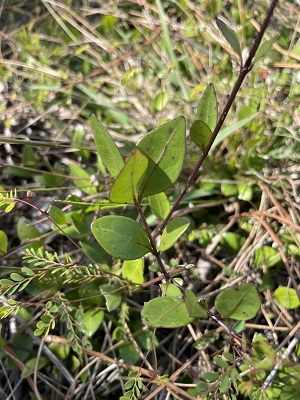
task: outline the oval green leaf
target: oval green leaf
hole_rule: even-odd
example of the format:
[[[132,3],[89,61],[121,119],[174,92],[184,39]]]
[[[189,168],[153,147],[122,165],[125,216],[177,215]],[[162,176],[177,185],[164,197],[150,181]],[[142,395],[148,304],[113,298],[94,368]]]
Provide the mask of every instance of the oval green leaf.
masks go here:
[[[94,131],[94,138],[98,154],[99,154],[100,158],[103,163],[107,168],[113,178],[115,178],[120,172],[124,165],[124,162],[120,153],[115,143],[109,134],[94,115],[91,118],[91,123],[93,127]]]
[[[207,127],[212,131],[214,130],[216,125],[218,116],[217,103],[216,95],[214,87],[211,82],[206,88],[201,99],[198,107],[196,120],[204,122]]]
[[[284,307],[288,309],[293,309],[297,308],[300,304],[297,294],[296,290],[292,288],[282,287],[278,287],[274,292],[274,296],[277,302]]]
[[[130,218],[121,216],[105,216],[96,220],[92,224],[92,232],[96,239],[106,252],[115,258],[128,259],[139,259],[152,250],[147,236],[141,225],[136,221]]]
[[[181,171],[185,154],[185,120],[183,116],[181,116],[163,125],[146,135],[137,143],[137,147],[148,157],[148,167],[140,188],[141,197],[152,195],[163,191],[175,183]]]
[[[134,204],[138,197],[139,184],[146,171],[148,164],[148,160],[146,156],[137,148],[130,156],[126,162],[126,164],[117,177],[115,182],[112,187],[110,193],[110,201],[117,203]]]
[[[159,220],[163,220],[168,214],[170,210],[170,204],[167,196],[164,192],[160,192],[162,193],[159,193],[149,197],[149,203],[151,210]]]
[[[185,231],[188,227],[190,223],[190,222],[189,218],[185,217],[176,217],[169,222],[163,231],[160,243],[159,248],[160,251],[164,251],[168,249],[174,245],[178,239]]]
[[[192,124],[190,131],[190,136],[194,143],[203,151],[206,149],[210,141],[212,136],[212,131],[203,121],[197,120]]]
[[[183,299],[175,297],[169,296],[163,297],[158,297],[146,302],[142,310],[141,314],[143,323],[148,326],[157,327],[174,328],[184,326],[196,321],[196,319],[189,316]]]
[[[231,318],[237,320],[247,320],[255,317],[260,308],[260,298],[257,291],[255,286],[252,284],[247,284],[232,288],[226,289],[217,296],[215,303],[216,308],[223,318]]]

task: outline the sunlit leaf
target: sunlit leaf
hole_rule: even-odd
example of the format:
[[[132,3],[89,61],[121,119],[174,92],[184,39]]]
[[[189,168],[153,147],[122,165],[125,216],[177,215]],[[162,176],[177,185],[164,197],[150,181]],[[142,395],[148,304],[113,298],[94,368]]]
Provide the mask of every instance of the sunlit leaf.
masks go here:
[[[124,162],[120,153],[115,143],[110,136],[103,126],[94,115],[90,117],[94,132],[94,138],[97,150],[98,153],[103,163],[107,168],[113,178],[117,178],[116,177],[124,166]]]
[[[139,149],[135,149],[135,151],[131,154],[122,170],[121,170],[114,183],[111,189],[110,194],[110,200],[116,203],[134,204],[136,199],[138,201],[138,193],[140,185],[141,180],[145,173],[148,165],[148,159]]]
[[[295,289],[286,287],[278,287],[274,292],[274,296],[277,302],[284,307],[288,309],[293,309],[297,308],[300,304],[300,302]]]
[[[141,314],[143,323],[148,326],[157,327],[173,328],[188,325],[188,324],[196,321],[195,319],[189,316],[183,299],[175,297],[169,296],[163,297],[158,297],[146,302],[142,310]]]
[[[137,145],[148,158],[148,167],[142,183],[140,187],[140,192],[143,197],[159,193],[163,191],[175,183],[181,171],[185,154],[185,119],[181,116],[159,127],[142,138],[137,144]]]
[[[168,223],[163,232],[162,235],[160,243],[159,248],[160,251],[164,251],[168,249],[174,245],[178,239],[185,231],[188,227],[190,223],[190,222],[189,218],[185,217],[175,217]]]
[[[125,260],[122,265],[122,277],[128,280],[133,283],[138,284],[143,284],[144,282],[144,275],[143,277],[144,269],[144,260],[145,259],[142,258],[135,260]]]
[[[104,316],[104,311],[96,308],[95,309],[91,309],[87,311],[83,314],[86,333],[88,337],[92,337],[96,332],[99,328],[103,320]]]
[[[130,218],[121,216],[112,216],[105,216],[96,220],[92,224],[92,232],[96,239],[106,252],[114,257],[124,259],[136,259],[140,258],[152,250],[147,236],[141,225],[136,221]]]
[[[257,313],[260,308],[260,298],[256,289],[253,284],[246,284],[234,288],[230,288],[226,289],[219,294],[216,299],[215,304],[216,308],[223,318],[230,318],[238,320],[247,320],[255,317]]]

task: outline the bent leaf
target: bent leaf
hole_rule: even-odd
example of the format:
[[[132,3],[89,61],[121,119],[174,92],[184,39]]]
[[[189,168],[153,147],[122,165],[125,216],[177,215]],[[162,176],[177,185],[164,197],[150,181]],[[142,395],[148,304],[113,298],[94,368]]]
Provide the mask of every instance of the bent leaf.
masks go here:
[[[197,120],[192,124],[190,131],[190,136],[193,141],[200,149],[204,151],[207,147],[210,141],[212,136],[212,131],[203,121]]]
[[[117,178],[116,177],[124,166],[124,162],[120,153],[115,143],[109,134],[98,120],[95,115],[91,115],[91,123],[93,127],[94,133],[94,138],[97,150],[102,162],[107,168],[113,178]]]
[[[141,314],[143,323],[148,326],[157,327],[174,328],[184,326],[196,321],[196,319],[189,316],[184,302],[182,298],[175,297],[169,296],[163,297],[158,297],[146,302],[142,310]]]
[[[112,202],[119,203],[134,204],[138,198],[138,194],[139,184],[142,178],[146,171],[148,164],[148,160],[146,156],[137,148],[130,156],[127,161],[124,167],[119,174],[116,179],[111,189],[110,194],[110,199]]]
[[[189,218],[185,217],[176,217],[169,222],[163,231],[160,243],[159,248],[160,251],[164,251],[168,249],[174,245],[174,244],[178,239],[185,231],[188,227],[190,223],[190,222]]]
[[[256,289],[253,284],[246,284],[234,288],[230,288],[226,289],[217,296],[215,303],[216,308],[223,318],[231,318],[237,320],[247,320],[255,317],[260,307],[260,298]]]
[[[152,250],[147,236],[141,225],[136,221],[130,218],[121,216],[105,216],[94,221],[91,226],[93,235],[106,252],[115,258],[128,259],[136,259],[140,258]]]
[[[185,152],[185,120],[183,116],[180,116],[154,130],[145,136],[137,143],[137,147],[148,157],[148,168],[140,186],[140,191],[141,197],[143,197],[159,193],[163,191],[175,183],[182,169]]]
[[[190,317],[201,318],[205,318],[208,316],[207,315],[206,311],[202,308],[198,302],[197,298],[194,293],[190,290],[186,288],[184,298],[185,298],[185,302],[188,314]]]
[[[200,101],[197,112],[197,116],[196,120],[204,122],[207,127],[212,131],[213,131],[216,125],[218,116],[216,95],[214,87],[211,82],[206,88]]]

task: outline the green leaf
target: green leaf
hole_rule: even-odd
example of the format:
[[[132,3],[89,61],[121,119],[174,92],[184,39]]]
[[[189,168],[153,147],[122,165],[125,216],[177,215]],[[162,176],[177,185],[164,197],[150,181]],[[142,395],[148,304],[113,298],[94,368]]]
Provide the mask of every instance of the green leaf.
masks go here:
[[[32,239],[36,238],[40,236],[40,233],[36,227],[29,221],[24,217],[20,217],[17,224],[17,230],[20,241],[23,243],[31,239]]]
[[[8,279],[1,279],[0,282],[0,286],[3,287],[9,287],[15,284],[14,283],[14,282]]]
[[[134,364],[140,360],[140,355],[135,347],[132,343],[128,341],[120,345],[118,349],[119,351],[120,358],[124,360],[124,362],[130,364]]]
[[[271,48],[273,44],[278,38],[279,37],[274,37],[274,38],[268,41],[266,41],[260,45],[256,53],[253,61],[253,65],[266,55],[267,53]]]
[[[74,164],[69,164],[68,166],[70,171],[72,175],[72,179],[76,187],[78,187],[82,192],[86,194],[91,195],[97,194],[97,190],[96,188],[91,181],[91,178],[88,172],[82,168]]]
[[[168,198],[164,192],[162,192],[149,197],[149,204],[152,212],[155,214],[158,219],[162,221],[168,214],[170,210],[170,204],[168,200]]]
[[[235,132],[242,127],[247,124],[263,112],[259,111],[241,120],[237,121],[237,122],[226,127],[221,130],[213,143],[211,149],[211,151],[218,145],[226,138],[230,135]]]
[[[48,213],[55,222],[59,225],[64,225],[67,223],[65,213],[59,208],[55,206],[51,205],[49,210]]]
[[[164,251],[168,249],[174,245],[178,239],[185,231],[188,227],[190,223],[190,222],[189,218],[185,217],[176,217],[169,222],[163,231],[160,243],[159,248],[160,251]]]
[[[122,297],[120,291],[115,286],[107,284],[106,284],[99,286],[100,291],[104,296],[106,303],[107,310],[110,312],[119,307],[122,301]]]
[[[247,201],[251,201],[253,196],[253,187],[248,184],[238,184],[237,186],[238,194],[238,198],[241,200]]]
[[[192,125],[190,131],[190,136],[194,143],[203,151],[208,147],[210,141],[212,136],[212,132],[210,128],[202,121],[200,120],[196,120]]]
[[[238,55],[241,61],[242,61],[242,52],[240,44],[236,35],[234,31],[223,22],[221,20],[217,19],[216,22],[218,26],[225,38],[233,49]]]
[[[147,236],[141,225],[136,221],[130,218],[121,216],[112,216],[105,216],[96,220],[92,224],[92,232],[96,239],[108,254],[114,257],[124,259],[136,259],[140,258],[152,250]]]
[[[7,236],[4,231],[0,230],[0,257],[6,254],[7,252],[8,244],[8,240]]]
[[[146,171],[148,164],[148,159],[139,149],[135,149],[135,150],[130,156],[127,160],[125,165],[117,177],[111,189],[110,194],[110,199],[112,202],[119,203],[134,204],[138,200],[138,196],[139,186],[142,179]]]
[[[230,288],[226,289],[217,296],[215,303],[216,308],[223,318],[231,318],[237,320],[247,320],[255,317],[257,313],[260,308],[260,298],[257,292],[256,287],[252,284],[246,284],[234,288]]]
[[[163,283],[160,285],[162,296],[168,296],[182,298],[182,292],[178,286],[174,284],[168,283]]]
[[[144,269],[144,260],[145,259],[142,258],[135,260],[125,260],[122,265],[122,277],[128,280],[133,283],[138,284],[143,284],[144,282],[144,275],[143,277]]]
[[[238,193],[237,186],[238,185],[234,184],[221,183],[221,191],[224,196],[229,197],[236,196]]]
[[[300,302],[295,289],[286,287],[278,287],[274,292],[274,296],[277,302],[284,307],[288,309],[294,309],[300,305]]]
[[[148,157],[148,167],[140,188],[140,192],[143,197],[159,193],[163,191],[175,183],[181,171],[185,154],[185,119],[181,116],[163,125],[146,135],[137,143],[137,147]]]
[[[212,132],[215,128],[217,121],[218,116],[217,103],[216,95],[214,87],[211,82],[206,88],[201,99],[198,107],[196,120],[202,121],[209,129]]]
[[[85,312],[84,312],[83,316],[86,333],[88,337],[92,337],[96,332],[99,328],[103,320],[104,316],[104,312],[105,311],[97,309],[92,309]]]
[[[101,123],[97,119],[94,115],[91,118],[91,123],[93,127],[94,131],[94,138],[97,150],[102,162],[107,168],[112,177],[115,178],[117,177],[124,165],[124,162],[120,153],[115,143],[110,136]]]
[[[24,277],[17,273],[12,273],[11,275],[10,273],[10,277],[13,281],[17,282],[20,282],[24,280]]]
[[[154,110],[159,112],[163,110],[166,106],[169,100],[169,93],[166,91],[162,91],[164,92],[159,92],[154,99],[153,103],[154,109]]]
[[[222,234],[221,244],[222,244],[225,248],[228,253],[233,255],[234,254],[238,253],[238,252],[246,241],[246,238],[237,233],[231,232],[226,232]]]
[[[261,267],[265,266],[269,268],[274,266],[281,262],[281,258],[280,255],[277,250],[269,246],[263,246],[261,247],[256,249],[254,253],[254,259],[253,263],[255,267]]]
[[[228,391],[229,385],[229,377],[230,376],[226,375],[225,376],[224,375],[220,381],[219,385],[219,389],[220,393],[226,393]]]
[[[25,367],[22,371],[21,376],[22,379],[24,379],[29,376],[33,374],[35,370],[39,370],[45,367],[50,362],[47,357],[38,357],[40,358],[34,357],[26,362]],[[38,366],[37,364],[38,362]]]
[[[33,272],[30,268],[26,267],[22,267],[21,271],[27,276],[33,276],[35,275],[34,270]]]
[[[208,317],[206,311],[202,308],[198,302],[197,298],[194,293],[190,290],[186,288],[184,297],[187,310],[190,317],[200,318],[204,318]]]
[[[158,297],[146,302],[142,310],[141,314],[143,323],[148,326],[157,327],[174,328],[184,326],[190,323],[195,322],[195,319],[189,316],[183,299],[175,297],[169,296],[163,297]]]

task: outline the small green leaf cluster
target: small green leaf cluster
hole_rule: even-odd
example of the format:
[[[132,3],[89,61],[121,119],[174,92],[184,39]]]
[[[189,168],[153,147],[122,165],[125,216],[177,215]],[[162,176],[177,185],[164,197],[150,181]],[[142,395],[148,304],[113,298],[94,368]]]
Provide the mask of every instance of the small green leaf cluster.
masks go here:
[[[118,399],[121,400],[138,400],[140,397],[143,386],[143,385],[140,374],[134,371],[130,371],[132,372],[129,372],[129,376],[131,379],[127,381],[124,385],[124,389],[126,390],[125,394]]]

